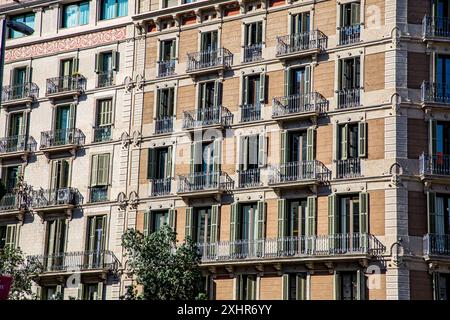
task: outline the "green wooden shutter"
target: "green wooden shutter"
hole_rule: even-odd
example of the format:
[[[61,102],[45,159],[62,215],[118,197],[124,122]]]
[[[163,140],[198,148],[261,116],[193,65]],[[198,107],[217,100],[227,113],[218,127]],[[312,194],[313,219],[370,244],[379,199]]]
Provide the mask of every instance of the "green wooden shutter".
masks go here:
[[[211,210],[211,217],[210,236],[210,242],[213,243],[217,242],[218,241],[219,227],[219,205],[212,205]]]
[[[220,139],[216,139],[215,141],[214,139],[213,151],[214,155],[213,168],[215,173],[219,173],[221,171],[222,155],[222,140]]]
[[[100,250],[105,250],[106,246],[107,229],[107,216],[105,215],[101,217],[102,227],[102,232],[101,245]]]
[[[296,277],[296,300],[306,300],[306,274],[302,273],[303,274],[297,274]]]
[[[96,217],[90,217],[89,220],[89,238],[88,247],[88,251],[94,251],[95,239],[95,233],[96,221]]]
[[[84,287],[83,283],[80,282],[78,285],[78,300],[84,300]]]
[[[168,210],[168,223],[169,227],[171,227],[175,232],[176,228],[176,209],[172,208]]]
[[[286,199],[278,199],[278,238],[282,238],[286,237],[286,224],[287,220],[286,211]]]
[[[247,278],[247,297],[244,298],[247,300],[255,300],[256,298],[256,279],[252,276],[248,275]]]
[[[91,181],[90,185],[93,187],[98,185],[98,169],[99,159],[99,155],[94,155],[92,156],[91,165]]]
[[[60,165],[59,161],[57,160],[53,160],[51,164],[51,183],[50,181],[51,186],[51,190],[56,190],[57,186],[57,176],[58,168]]]
[[[236,249],[234,242],[237,241],[238,237],[239,224],[238,211],[238,204],[236,203],[232,203],[234,204],[231,204],[230,227],[230,241],[231,243],[230,252],[232,256],[235,253]]]
[[[360,24],[360,3],[358,2],[354,2],[352,3],[351,4],[351,25],[355,25]]]
[[[365,192],[361,192],[359,195],[359,210],[360,208],[359,217],[359,228],[360,228],[359,232],[362,234],[368,233],[369,231],[369,222],[368,218],[369,204],[369,194]]]
[[[95,73],[99,73],[101,68],[100,66],[101,60],[100,54],[96,53],[95,56],[95,67],[94,69]]]
[[[174,39],[171,41],[170,54],[170,59],[176,59],[176,39]]]
[[[266,166],[267,162],[267,151],[266,153],[267,147],[267,138],[265,133],[260,133],[258,137],[259,141],[258,146],[258,165],[259,167],[263,167]]]
[[[348,157],[348,125],[346,124],[340,127],[340,137],[341,155],[340,160],[346,160]]]
[[[76,105],[74,104],[70,104],[69,113],[69,125],[68,129],[73,129],[75,128],[76,110]]]
[[[333,283],[333,296],[334,300],[341,300],[341,296],[340,291],[341,293],[340,275],[339,272],[335,271],[334,270]]]
[[[427,192],[427,199],[428,219],[428,233],[436,233],[436,193],[434,192]]]
[[[329,195],[328,198],[328,227],[329,241],[329,245],[330,253],[333,253],[335,246],[336,242],[334,238],[335,233],[336,235],[337,229],[337,225],[338,221],[337,216],[336,199],[336,195]]]
[[[111,54],[112,56],[111,68],[113,71],[117,71],[118,67],[119,54],[118,51],[114,50],[113,49]]]
[[[148,150],[148,154],[147,173],[147,179],[154,179],[156,175],[156,149],[152,148],[149,148]]]
[[[289,152],[288,141],[288,132],[285,130],[281,132],[281,139],[280,148],[281,154],[280,156],[281,160],[281,164],[285,164],[287,161]]]
[[[185,228],[185,238],[192,238],[193,234],[193,227],[194,229],[193,220],[194,216],[193,215],[193,207],[186,207],[185,211],[186,215]]]
[[[359,155],[357,156],[362,157],[367,157],[367,123],[365,122],[360,122],[358,125],[358,141],[359,145],[358,147]]]
[[[282,284],[283,300],[289,300],[289,274],[283,274],[282,279]]]
[[[103,300],[104,283],[103,282],[99,282],[98,284],[97,291],[97,300]]]
[[[166,178],[172,178],[173,176],[173,167],[172,169],[173,163],[173,146],[169,146],[167,152],[167,156],[166,173]]]
[[[168,116],[172,117],[174,114],[174,102],[175,92],[174,88],[170,88],[169,90],[168,97],[168,112],[167,110]]]
[[[334,137],[333,135],[334,143],[334,147],[333,160],[340,160],[340,153],[339,155],[340,149],[340,127],[337,123],[334,127]]]
[[[17,232],[17,225],[7,225],[6,230],[6,236],[5,247],[14,248],[16,248]]]
[[[433,119],[430,119],[429,122],[429,151],[430,155],[434,155],[436,154],[437,146],[437,132],[436,134],[437,121]]]
[[[146,211],[142,214],[144,214],[144,219],[143,234],[144,236],[148,236],[149,235],[149,231],[150,215],[150,211]]]
[[[196,164],[196,155],[197,147],[196,149],[197,143],[195,141],[191,143],[190,161],[190,173],[192,176],[195,172]]]
[[[311,91],[311,68],[310,66],[306,66],[304,75],[305,75],[303,91],[307,98],[309,100],[309,96],[308,95]]]
[[[249,101],[249,76],[244,76],[243,78],[244,82],[243,91],[243,98],[242,100],[244,105],[248,105]]]
[[[241,142],[242,160],[243,160],[241,164],[242,166],[242,170],[246,171],[248,169],[249,161],[249,137],[247,136],[241,138]]]
[[[97,184],[103,186],[105,186],[109,184],[109,163],[110,157],[109,152],[108,154],[104,154],[98,155],[98,177]]]
[[[433,299],[436,300],[441,300],[440,293],[440,274],[437,272],[433,272]]]
[[[360,270],[357,270],[357,300],[365,300],[366,286],[365,275],[364,271]]]
[[[266,75],[265,73],[261,73],[260,76],[260,83],[259,81],[260,89],[260,94],[259,99],[260,103],[264,104],[265,103],[266,91]]]
[[[220,107],[222,102],[221,100],[222,96],[222,84],[221,80],[216,80],[214,83],[214,107]]]
[[[79,69],[79,60],[78,58],[74,58],[72,62],[72,74],[78,73]]]
[[[291,71],[289,68],[285,70],[285,96],[289,96],[291,93]]]
[[[316,132],[315,128],[311,127],[307,129],[307,161],[311,161],[315,160],[315,134]]]
[[[306,235],[309,236],[314,236],[316,233],[316,203],[317,199],[316,196],[309,196],[307,199],[307,209],[306,230]]]
[[[258,201],[257,204],[257,208],[258,212],[257,217],[257,239],[261,240],[264,239],[265,235],[265,201]]]

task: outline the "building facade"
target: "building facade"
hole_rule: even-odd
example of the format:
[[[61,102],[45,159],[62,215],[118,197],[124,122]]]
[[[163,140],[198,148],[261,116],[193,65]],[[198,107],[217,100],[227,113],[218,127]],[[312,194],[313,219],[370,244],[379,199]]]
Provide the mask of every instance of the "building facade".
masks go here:
[[[35,34],[26,38],[8,34],[1,118],[3,128],[2,177],[10,194],[2,200],[7,207],[0,214],[5,243],[16,242],[28,255],[40,255],[50,269],[37,281],[42,299],[54,291],[64,292],[64,297],[117,299],[134,280],[129,278],[119,239],[126,228],[135,228],[147,235],[167,223],[176,230],[180,242],[189,236],[199,244],[205,292],[210,299],[446,299],[450,296],[449,249],[448,135],[447,50],[450,37],[448,0],[241,1],[225,0],[201,1],[90,1],[29,1],[27,8],[16,4],[4,5],[1,13],[28,24],[33,19]],[[70,268],[54,269],[69,256],[79,259],[82,271],[75,287],[66,280],[79,274]],[[17,203],[17,187],[32,188],[32,199]],[[59,199],[58,193],[73,195],[69,204]]]

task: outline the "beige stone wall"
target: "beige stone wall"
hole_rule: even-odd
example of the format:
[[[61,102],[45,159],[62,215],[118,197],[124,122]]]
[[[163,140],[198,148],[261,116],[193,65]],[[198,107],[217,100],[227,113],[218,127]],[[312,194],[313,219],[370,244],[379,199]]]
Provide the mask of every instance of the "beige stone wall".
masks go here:
[[[381,236],[385,235],[385,190],[374,190],[369,192],[369,232],[376,236]]]
[[[412,191],[408,191],[408,225],[409,235],[413,236],[417,236],[421,237],[428,232],[427,211],[427,201],[425,192]]]
[[[380,53],[366,55],[365,58],[364,73],[365,71],[364,82],[364,88],[366,92],[380,90],[384,89],[385,85],[385,53],[384,52]]]
[[[218,300],[232,300],[233,298],[233,289],[234,291],[233,284],[233,279],[231,278],[216,278],[215,280],[214,278],[215,294],[215,299]]]
[[[335,75],[335,61],[319,61],[318,65],[314,67],[314,73],[313,78],[314,90],[322,95],[326,98],[330,98],[334,96],[335,80],[334,73]]]
[[[282,277],[278,276],[265,276],[260,278],[260,300],[281,300],[282,298]]]
[[[336,3],[333,1],[324,1],[316,4],[315,21],[315,28],[321,31],[327,35],[331,35],[336,34],[336,18],[337,14]]]
[[[311,276],[311,300],[333,300],[333,275],[325,274],[315,274]]]
[[[380,119],[368,120],[368,139],[367,137],[368,145],[368,160],[375,160],[384,159],[385,155],[385,122],[384,117]]]

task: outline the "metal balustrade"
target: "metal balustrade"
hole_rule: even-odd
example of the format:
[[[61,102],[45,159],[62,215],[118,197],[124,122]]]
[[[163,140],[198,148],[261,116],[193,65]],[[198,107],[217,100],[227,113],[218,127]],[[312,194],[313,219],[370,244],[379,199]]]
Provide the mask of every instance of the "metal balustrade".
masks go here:
[[[310,161],[305,161],[291,162],[283,164],[278,165],[274,165],[270,167],[269,184],[276,184],[292,182],[299,182],[303,181],[316,180],[322,182],[326,182],[331,180],[331,172],[322,162],[315,160]]]
[[[173,117],[171,116],[167,116],[165,117],[161,117],[154,120],[155,132],[155,134],[164,134],[173,132]]]
[[[351,108],[360,107],[361,105],[361,88],[354,88],[352,89],[342,89],[337,91],[337,107],[340,109]]]
[[[423,238],[423,245],[424,255],[439,255],[450,256],[450,234],[426,234]]]
[[[228,174],[219,170],[218,172],[210,172],[208,173],[198,172],[184,176],[179,176],[178,183],[178,193],[187,193],[192,192],[214,190],[227,192],[234,188],[234,182]]]
[[[254,168],[256,169],[241,170],[237,171],[238,181],[238,187],[240,188],[257,187],[262,185],[261,180],[261,169],[259,168]]]
[[[171,76],[175,74],[176,59],[172,59],[172,60],[160,61],[157,62],[158,66],[158,76],[159,78]]]
[[[424,81],[421,86],[421,101],[424,103],[435,103],[450,104],[450,84],[444,83],[432,83]]]
[[[276,55],[278,56],[289,55],[295,53],[299,53],[303,51],[307,51],[315,49],[321,51],[326,49],[327,45],[327,36],[319,30],[313,30],[315,31],[300,33],[296,33],[291,35],[279,36],[277,38],[277,50]]]
[[[222,106],[216,107],[202,109],[198,109],[194,111],[183,111],[183,129],[191,129],[205,126],[220,125],[226,127],[232,125],[233,115],[227,108]]]
[[[14,101],[29,98],[36,99],[39,94],[39,88],[36,84],[32,82],[22,84],[12,85],[3,86],[2,91],[2,100],[1,98],[2,103],[6,103]]]
[[[257,44],[256,44],[244,46],[244,62],[253,62],[258,61],[262,59],[262,52],[263,44],[261,43]]]
[[[286,116],[295,114],[312,113],[310,112],[324,113],[328,111],[329,104],[327,99],[326,99],[320,94],[316,92],[310,92],[312,93],[289,95],[290,96],[277,97],[273,98],[273,107],[272,116],[273,118]]]
[[[171,194],[173,178],[169,177],[170,178],[151,179],[150,182],[150,195],[153,196],[162,196],[169,195]]]
[[[103,72],[99,72],[97,78],[97,86],[98,88],[107,87],[115,85],[114,71],[107,71]]]
[[[362,175],[361,170],[361,159],[359,158],[349,158],[351,159],[341,160],[337,160],[335,161],[336,165],[336,178],[341,179],[345,179],[350,178],[359,177]]]
[[[93,203],[98,202],[104,202],[109,201],[109,196],[108,198],[109,190],[109,186],[95,186],[93,187],[89,187],[89,202]]]
[[[450,19],[446,17],[431,17],[426,15],[423,19],[422,24],[422,32],[424,38],[430,37],[445,38],[450,38]]]
[[[86,90],[86,78],[80,75],[74,75],[70,76],[63,76],[51,78],[47,79],[47,89],[46,91],[47,95],[57,94],[60,93],[76,91],[80,92]]]
[[[339,45],[346,45],[353,44],[359,42],[360,42],[361,27],[360,23],[355,25],[340,27],[338,27],[339,41]]]
[[[25,135],[18,135],[14,136],[5,137],[0,139],[0,155],[3,154],[17,152],[32,152],[36,151],[37,143],[33,137]]]
[[[420,169],[420,175],[450,175],[450,156],[441,154],[429,155],[424,153],[419,157]]]
[[[94,127],[93,130],[93,142],[100,142],[111,141],[112,139],[112,125],[103,125],[105,126]]]
[[[41,144],[40,148],[48,148],[67,145],[77,145],[79,146],[85,144],[85,136],[81,130],[76,128],[71,128],[69,129],[61,129],[41,132]]]
[[[0,200],[0,213],[1,215],[1,211],[7,211],[18,210],[27,209],[29,204],[29,202],[25,194],[14,192],[10,192],[12,193],[6,193]]]
[[[240,117],[240,122],[242,123],[246,122],[257,121],[262,119],[262,104],[258,103],[254,105],[252,104],[245,104],[240,106],[241,110]]]
[[[228,50],[224,48],[218,48],[220,49],[200,51],[193,53],[189,53],[187,56],[187,72],[192,72],[201,70],[205,69],[214,68],[220,67],[225,69],[230,67],[233,62],[233,54]]]
[[[361,255],[378,256],[384,253],[386,249],[384,245],[373,235],[366,233],[347,233],[343,234],[290,237],[252,240],[223,241],[211,243],[198,243],[197,246],[202,262],[247,260],[290,258],[320,256],[330,256]]]
[[[32,191],[32,199],[31,206],[35,209],[40,209],[48,207],[57,206],[74,205],[78,204],[79,200],[79,193],[77,189],[69,187],[64,188],[50,189],[40,189]]]

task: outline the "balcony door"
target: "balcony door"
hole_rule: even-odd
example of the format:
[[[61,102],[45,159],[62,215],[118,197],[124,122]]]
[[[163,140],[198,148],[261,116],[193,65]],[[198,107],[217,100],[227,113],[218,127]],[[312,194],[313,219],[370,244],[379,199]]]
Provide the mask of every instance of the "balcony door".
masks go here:
[[[13,90],[12,95],[13,93],[13,98],[16,99],[24,98],[25,90],[25,85],[27,82],[28,74],[28,70],[27,66],[22,68],[15,68],[12,72],[12,82]]]
[[[448,0],[434,0],[433,3],[433,9],[434,17],[448,19],[450,16],[450,4]],[[441,25],[444,26],[444,22],[447,27],[449,22],[442,19],[441,19],[437,21],[437,26]]]
[[[307,67],[291,68],[286,71],[286,95],[289,96],[295,95],[297,96],[301,96],[301,100],[289,100],[289,106],[294,107],[295,102],[300,107],[309,101],[304,101],[305,97],[304,96],[311,92],[310,73],[310,66],[305,66]]]
[[[176,39],[172,39],[170,40],[161,41],[160,46],[160,54],[159,61],[168,61],[172,60],[176,58]]]
[[[195,212],[194,221],[195,228],[193,236],[193,240],[197,243],[206,243],[204,244],[210,243],[211,239],[211,207],[206,207],[204,208],[194,208]]]
[[[245,76],[244,81],[243,100],[243,104],[246,105],[256,106],[260,104],[262,99],[261,92],[263,88],[262,89],[261,82],[261,76],[259,75],[253,75],[251,76]]]
[[[291,22],[292,20],[291,30],[293,35],[300,34],[309,33],[310,29],[310,12],[304,12],[292,15]]]
[[[52,161],[51,176],[51,187],[52,193],[57,193],[59,189],[68,188],[69,186],[70,168],[70,164],[68,160],[54,160]]]
[[[305,225],[306,221],[306,217],[307,199],[295,199],[293,200],[287,200],[287,221],[286,227],[287,225],[286,236],[289,237],[300,237],[305,236],[306,232],[306,227]]]
[[[8,193],[12,193],[17,185],[20,173],[21,173],[21,166],[10,166],[8,167],[3,167],[2,174],[2,179],[4,182],[6,188],[6,192]]]
[[[88,222],[87,252],[88,262],[89,268],[95,268],[93,269],[103,268],[104,260],[104,253],[106,242],[106,216],[92,216],[94,217],[89,217]]]
[[[431,153],[436,156],[436,160],[437,164],[445,165],[447,156],[450,155],[450,123],[446,122],[437,122],[435,126],[436,127],[431,129],[435,132],[435,137],[431,137],[431,149],[432,147]],[[434,126],[434,124],[431,125]]]
[[[360,88],[360,57],[355,57],[357,58],[352,58],[339,60],[339,90],[349,90],[356,89]]]
[[[361,7],[359,2],[353,2],[351,3],[342,4],[341,7],[341,27],[347,27],[360,25],[361,21],[360,16],[360,9]]]
[[[157,108],[156,115],[157,119],[163,119],[171,117],[173,117],[174,113],[174,88],[168,88],[166,89],[161,89],[157,91]]]
[[[337,229],[335,233],[342,234],[351,234],[360,232],[359,219],[360,210],[359,207],[359,195],[350,195],[348,196],[343,196],[340,198]]]
[[[205,32],[201,33],[201,51],[206,52],[212,52],[217,50],[218,48],[218,32],[216,31],[213,31],[209,32]]]
[[[47,271],[65,271],[66,267],[64,263],[64,256],[66,244],[66,234],[67,230],[66,219],[58,219],[47,222],[46,254],[47,258],[45,264]]]
[[[441,236],[450,235],[450,196],[443,194],[438,194],[435,199],[436,203],[436,210],[434,219],[433,224],[434,222],[434,230],[429,230],[433,233]],[[442,246],[446,241],[440,241]],[[450,248],[444,248],[447,250]]]
[[[245,242],[249,242],[248,250],[252,249],[250,245],[254,245],[254,243],[250,243],[258,239],[258,227],[257,220],[258,208],[257,203],[244,203],[240,205],[241,215],[240,213],[241,224],[240,222],[241,227],[239,231],[239,240],[243,240]]]
[[[199,107],[198,109],[200,113],[199,116],[200,116],[198,120],[207,120],[213,116],[208,114],[212,112],[212,110],[215,106],[215,82],[205,82],[200,84],[199,93]]]
[[[359,134],[358,129],[358,124],[348,124],[340,126],[339,139],[339,160],[353,159],[358,158],[359,154],[359,147],[358,140]]]
[[[64,105],[56,107],[55,122],[55,128],[54,126],[55,132],[55,137],[54,145],[63,145],[68,144],[73,142],[74,134],[73,130],[74,126],[75,116],[75,105]]]
[[[14,113],[10,114],[9,118],[8,127],[9,125],[8,132],[8,143],[7,148],[8,152],[20,151],[22,146],[23,148],[26,138],[25,138],[27,126],[23,111],[18,113]]]
[[[169,148],[158,148],[160,149],[156,149],[156,160],[157,164],[155,170],[155,179],[159,179],[170,178],[171,176],[171,168],[169,168],[169,164],[172,162],[169,160]]]
[[[450,100],[450,55],[436,55],[436,69],[435,73],[436,89],[436,98],[438,102],[444,102]]]
[[[289,132],[288,137],[289,143],[288,141],[287,159],[286,157],[287,162],[301,162],[307,160],[307,131],[299,131],[295,132]]]

